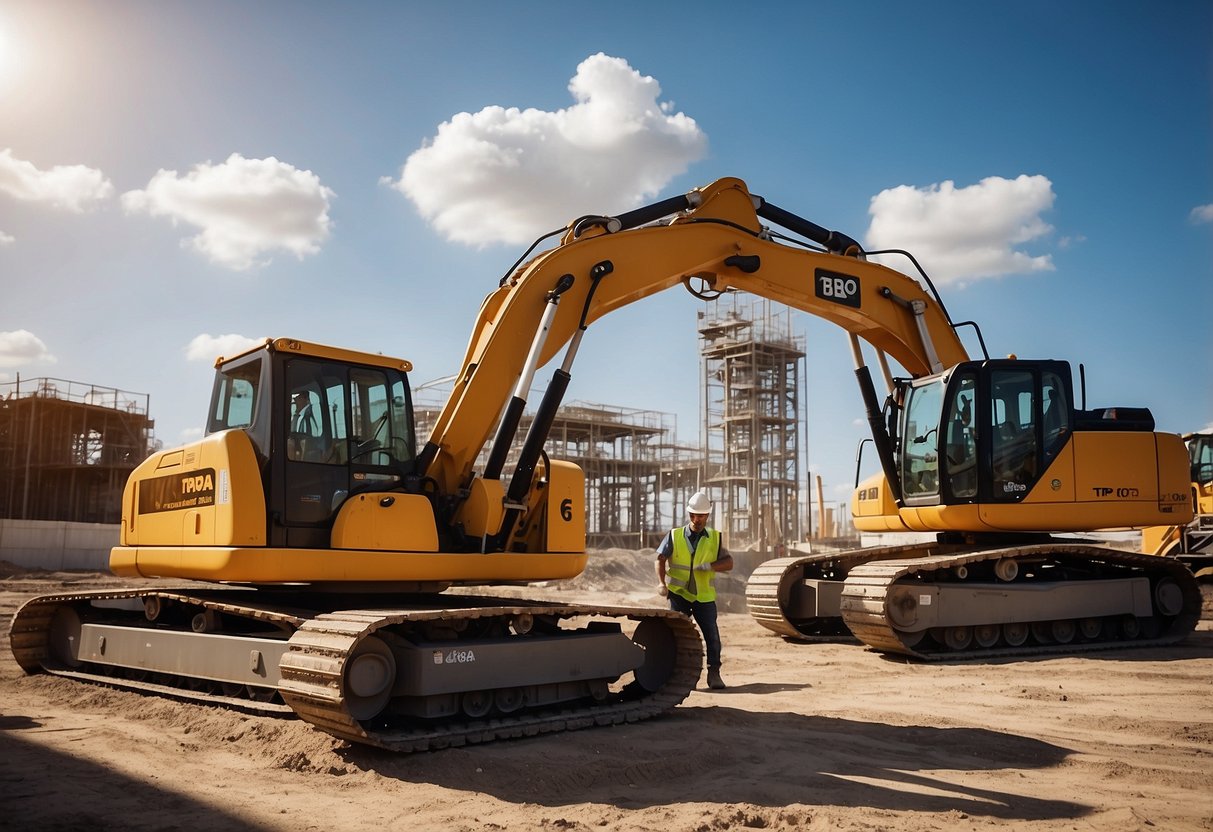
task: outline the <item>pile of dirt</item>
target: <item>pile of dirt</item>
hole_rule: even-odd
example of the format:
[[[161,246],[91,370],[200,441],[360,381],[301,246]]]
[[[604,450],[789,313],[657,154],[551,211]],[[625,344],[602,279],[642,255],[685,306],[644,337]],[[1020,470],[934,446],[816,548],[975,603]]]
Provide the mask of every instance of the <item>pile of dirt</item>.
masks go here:
[[[32,567],[28,567],[15,564],[6,560],[0,560],[0,580],[5,580],[20,576],[24,577],[29,576],[45,576],[50,573],[43,570]]]

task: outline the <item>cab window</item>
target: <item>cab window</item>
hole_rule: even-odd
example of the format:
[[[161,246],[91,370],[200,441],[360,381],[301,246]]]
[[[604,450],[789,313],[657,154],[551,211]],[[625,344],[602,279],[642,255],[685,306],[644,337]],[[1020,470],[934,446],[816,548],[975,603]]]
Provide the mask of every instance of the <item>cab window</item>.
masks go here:
[[[1042,425],[1045,456],[1049,461],[1058,453],[1068,437],[1071,430],[1071,408],[1068,391],[1068,386],[1057,373],[1047,371],[1042,374],[1042,396],[1041,401],[1043,408]]]
[[[1194,436],[1190,441],[1189,449],[1192,481],[1203,484],[1213,481],[1213,436]]]
[[[908,498],[938,495],[939,487],[938,437],[943,391],[943,383],[935,381],[925,385],[911,388],[906,408],[905,429],[902,434],[902,462],[901,473],[903,494]]]
[[[365,368],[355,368],[350,371],[350,462],[358,464],[384,466],[410,460],[413,456],[411,419],[403,380],[395,378],[380,370]]]
[[[344,440],[347,435],[345,409],[345,384],[341,368],[309,360],[298,359],[290,362],[287,369],[286,406],[286,455],[289,460],[338,465],[344,463]]]
[[[977,497],[978,485],[977,467],[978,457],[977,441],[976,398],[977,380],[970,372],[954,382],[947,410],[947,425],[944,448],[946,457],[948,486],[953,497],[965,499]]]
[[[252,360],[238,366],[225,367],[216,374],[212,397],[212,406],[207,428],[208,434],[231,429],[246,428],[253,423],[257,403],[261,365],[260,360]]]
[[[1036,405],[1036,391],[1033,373],[1019,370],[994,370],[991,374],[991,434],[992,442],[993,498],[998,499],[1018,499],[1026,494],[1037,475],[1038,447],[1035,421]]]

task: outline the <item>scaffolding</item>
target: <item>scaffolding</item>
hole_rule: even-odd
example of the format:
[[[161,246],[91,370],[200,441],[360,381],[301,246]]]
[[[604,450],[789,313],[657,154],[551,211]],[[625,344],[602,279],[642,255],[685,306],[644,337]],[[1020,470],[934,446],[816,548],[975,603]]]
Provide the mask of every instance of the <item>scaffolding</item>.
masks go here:
[[[100,386],[52,378],[36,378],[0,384],[0,518],[105,523],[119,523],[121,516],[121,497],[128,475],[154,450],[153,422],[148,415],[149,396]]]
[[[803,422],[801,369],[805,357],[804,336],[793,334],[791,310],[768,300],[740,294],[726,294],[699,313],[699,333],[703,376],[701,410],[702,445],[706,453],[705,483],[716,504],[715,521],[732,548],[768,551],[801,537],[800,479],[800,426]]]
[[[586,475],[587,521],[587,544],[596,548],[655,548],[667,531],[681,522],[681,506],[697,479],[700,458],[697,448],[676,442],[676,420],[672,414],[574,401],[560,409],[548,437],[547,448],[553,456],[578,464]]]
[[[676,416],[668,413],[573,400],[559,409],[548,434],[545,450],[552,457],[577,464],[586,476],[586,505],[587,545],[593,548],[654,548],[669,529],[683,522],[682,507],[699,482],[701,462],[699,448],[676,440]],[[414,402],[418,437],[427,437],[440,411],[441,387],[432,382],[421,386]],[[526,436],[534,416],[528,413],[521,420],[516,437]],[[506,462],[506,473],[516,464],[520,442],[515,442]],[[477,465],[483,470],[488,448],[482,452]]]

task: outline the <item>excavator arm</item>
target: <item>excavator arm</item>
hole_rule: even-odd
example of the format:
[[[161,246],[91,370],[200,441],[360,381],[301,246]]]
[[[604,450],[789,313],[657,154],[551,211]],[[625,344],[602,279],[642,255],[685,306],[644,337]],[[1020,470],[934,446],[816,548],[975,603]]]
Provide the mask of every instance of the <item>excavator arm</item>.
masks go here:
[[[584,328],[609,312],[681,284],[701,296],[738,289],[774,300],[837,324],[851,334],[857,365],[863,365],[857,338],[894,359],[914,378],[966,361],[968,356],[942,306],[913,279],[865,259],[857,243],[844,235],[828,231],[751,195],[742,181],[728,177],[685,195],[615,217],[587,217],[569,225],[558,245],[517,268],[483,303],[450,398],[437,419],[421,459],[422,470],[437,482],[439,493],[452,494],[469,485],[477,457],[500,421],[492,459],[502,459],[497,446],[509,442],[534,372],[568,346],[558,375],[567,374]],[[783,243],[761,223],[766,218],[825,247],[825,251]]]

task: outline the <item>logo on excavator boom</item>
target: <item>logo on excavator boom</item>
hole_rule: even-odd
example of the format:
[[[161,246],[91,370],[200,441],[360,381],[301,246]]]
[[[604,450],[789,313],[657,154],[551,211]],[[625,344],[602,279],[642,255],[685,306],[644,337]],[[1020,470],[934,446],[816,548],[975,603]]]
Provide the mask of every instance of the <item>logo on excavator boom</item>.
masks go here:
[[[815,270],[814,286],[816,296],[821,299],[856,308],[861,307],[860,288],[860,282],[856,277],[819,268]]]

